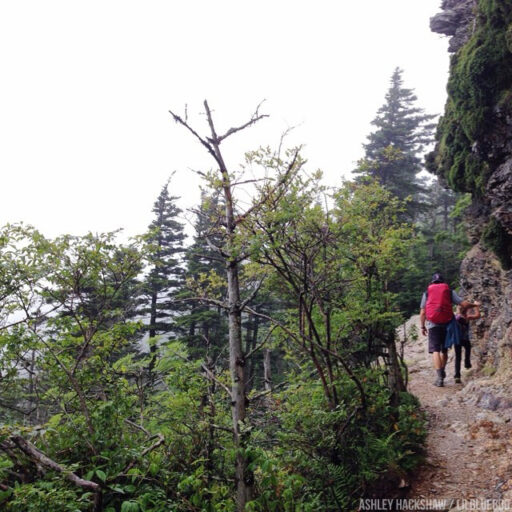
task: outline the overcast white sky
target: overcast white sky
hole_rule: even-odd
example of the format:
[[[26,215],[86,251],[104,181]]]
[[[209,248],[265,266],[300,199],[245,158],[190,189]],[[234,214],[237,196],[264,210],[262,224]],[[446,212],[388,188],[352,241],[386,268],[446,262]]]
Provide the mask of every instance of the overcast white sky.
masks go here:
[[[213,166],[203,149],[184,130],[172,122],[168,109],[183,112],[187,103],[190,121],[206,134],[205,118],[199,115],[205,97],[215,112],[220,131],[245,122],[261,99],[267,99],[262,110],[271,116],[240,136],[226,148],[231,167],[242,161],[244,151],[268,144],[276,147],[281,133],[289,126],[297,126],[289,143],[304,143],[310,169],[322,168],[328,184],[336,184],[353,169],[378,108],[382,105],[394,67],[404,68],[404,83],[416,91],[420,106],[430,113],[441,113],[444,104],[448,65],[447,40],[429,31],[429,18],[438,12],[441,0],[255,0],[191,0],[187,1],[159,0],[4,0],[0,2],[0,99],[1,177],[0,223],[25,221],[52,237],[66,232],[79,234],[124,228],[129,234],[142,233],[150,222],[152,204],[171,171],[177,171],[172,183],[172,193],[180,196],[182,209],[197,203],[199,180],[190,170]]]

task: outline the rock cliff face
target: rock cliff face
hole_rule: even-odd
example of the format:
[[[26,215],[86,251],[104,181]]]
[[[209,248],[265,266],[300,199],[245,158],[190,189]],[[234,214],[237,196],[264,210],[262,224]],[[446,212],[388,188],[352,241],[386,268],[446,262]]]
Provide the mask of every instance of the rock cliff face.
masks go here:
[[[504,271],[499,261],[491,251],[477,244],[468,253],[461,266],[461,285],[467,297],[480,300],[483,304],[484,317],[474,324],[473,335],[475,349],[475,355],[474,359],[482,375],[512,376],[512,271]]]
[[[430,23],[431,31],[450,36],[449,47],[449,52],[455,52],[463,46],[469,39],[474,25],[475,19],[474,11],[475,9],[475,0],[443,0],[441,7],[442,11],[431,18]]]
[[[473,202],[468,215],[468,232],[474,246],[463,261],[461,268],[461,285],[466,297],[482,301],[485,316],[475,326],[475,358],[481,375],[495,375],[495,381],[512,382],[512,303],[512,198],[512,2],[496,2],[492,0],[443,0],[442,11],[431,19],[431,30],[451,36],[449,50],[453,53],[448,88],[449,95],[445,112],[438,128],[436,149],[427,159],[429,168],[454,189],[472,193]]]

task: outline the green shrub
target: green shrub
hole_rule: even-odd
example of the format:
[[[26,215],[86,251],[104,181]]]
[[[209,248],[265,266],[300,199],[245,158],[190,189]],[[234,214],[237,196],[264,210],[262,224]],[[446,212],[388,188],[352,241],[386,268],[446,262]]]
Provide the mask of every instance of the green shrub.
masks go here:
[[[406,392],[401,394],[399,408],[393,409],[390,405],[389,391],[382,385],[380,371],[371,370],[362,376],[369,403],[367,410],[360,409],[354,382],[346,377],[340,377],[339,386],[343,404],[333,410],[328,409],[320,383],[312,381],[304,381],[288,390],[279,415],[280,429],[272,450],[261,450],[254,463],[255,474],[257,478],[258,499],[252,503],[251,510],[274,510],[278,512],[320,510],[330,511],[353,509],[361,497],[374,492],[374,487],[378,481],[392,477],[402,477],[422,461],[422,448],[425,437],[425,420],[416,398]]]

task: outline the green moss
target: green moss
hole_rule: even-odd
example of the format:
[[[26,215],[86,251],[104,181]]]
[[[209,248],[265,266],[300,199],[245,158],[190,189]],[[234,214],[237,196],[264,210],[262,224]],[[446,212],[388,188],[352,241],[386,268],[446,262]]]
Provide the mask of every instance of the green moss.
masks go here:
[[[484,246],[493,251],[500,262],[504,270],[510,270],[512,267],[512,236],[508,234],[497,220],[492,217],[485,228],[482,237],[482,242]]]
[[[512,6],[510,2],[501,2],[497,0],[480,0],[478,8],[477,27],[469,41],[452,57],[448,91],[449,95],[444,115],[439,124],[436,138],[438,142],[434,153],[428,157],[428,169],[438,174],[444,176],[453,189],[478,195],[483,195],[488,175],[489,164],[484,156],[478,154],[472,150],[474,143],[481,142],[492,129],[495,122],[493,111],[496,105],[512,114]]]

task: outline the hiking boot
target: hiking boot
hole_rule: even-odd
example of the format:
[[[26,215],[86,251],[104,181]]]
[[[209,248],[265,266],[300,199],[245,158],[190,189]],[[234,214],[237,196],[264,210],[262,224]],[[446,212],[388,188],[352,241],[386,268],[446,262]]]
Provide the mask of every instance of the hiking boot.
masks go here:
[[[471,363],[469,362],[465,362],[465,369],[471,369],[472,367]]]
[[[436,381],[434,383],[435,386],[439,387],[443,387],[444,385],[444,380],[443,378],[438,376],[436,379]]]
[[[441,374],[443,379],[446,378],[446,372],[444,368],[441,369]]]
[[[462,383],[461,382],[461,377],[454,377],[454,382],[458,384]]]

